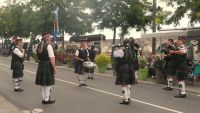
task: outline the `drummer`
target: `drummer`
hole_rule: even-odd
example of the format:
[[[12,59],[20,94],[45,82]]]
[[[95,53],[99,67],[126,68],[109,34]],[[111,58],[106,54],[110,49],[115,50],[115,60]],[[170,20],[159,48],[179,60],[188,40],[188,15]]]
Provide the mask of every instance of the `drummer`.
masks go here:
[[[80,47],[76,50],[75,55],[76,62],[75,69],[75,73],[79,74],[78,75],[79,84],[80,88],[82,86],[87,86],[85,83],[85,79],[86,79],[84,71],[83,63],[87,61],[91,61],[89,59],[89,53],[87,49],[86,48],[86,43],[84,42],[80,42]]]

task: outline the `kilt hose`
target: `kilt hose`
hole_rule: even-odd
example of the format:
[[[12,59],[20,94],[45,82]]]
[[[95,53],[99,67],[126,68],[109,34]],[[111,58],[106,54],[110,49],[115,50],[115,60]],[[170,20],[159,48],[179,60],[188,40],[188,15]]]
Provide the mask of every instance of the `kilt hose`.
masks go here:
[[[14,78],[18,78],[23,77],[24,74],[23,73],[24,66],[22,62],[12,62],[11,66],[12,65],[13,74],[12,72],[12,77]]]
[[[134,70],[132,69],[131,68],[129,65],[122,65],[118,68],[117,68],[116,72],[117,74],[115,84],[118,85],[131,85],[135,83],[135,81]]]
[[[46,86],[50,86],[55,84],[55,79],[53,70],[50,62],[48,61],[40,61],[38,65],[38,67],[37,71],[35,84],[37,85]]]

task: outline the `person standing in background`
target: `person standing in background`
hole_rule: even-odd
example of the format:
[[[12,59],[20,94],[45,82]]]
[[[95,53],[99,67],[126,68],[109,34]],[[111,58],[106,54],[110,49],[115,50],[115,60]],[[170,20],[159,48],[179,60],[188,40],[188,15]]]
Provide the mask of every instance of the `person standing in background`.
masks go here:
[[[37,71],[35,84],[41,86],[42,100],[42,104],[51,104],[55,102],[55,100],[50,98],[50,93],[53,85],[55,85],[55,79],[54,74],[56,74],[55,59],[53,48],[51,44],[51,37],[49,33],[43,33],[42,35],[42,39],[37,48],[36,52],[39,60],[38,67]]]
[[[94,62],[96,55],[95,46],[91,46],[91,48],[89,50],[89,57],[90,61],[94,63]],[[87,79],[92,79],[93,80],[94,78],[94,74],[95,68],[91,68],[90,70],[89,68],[89,74]]]

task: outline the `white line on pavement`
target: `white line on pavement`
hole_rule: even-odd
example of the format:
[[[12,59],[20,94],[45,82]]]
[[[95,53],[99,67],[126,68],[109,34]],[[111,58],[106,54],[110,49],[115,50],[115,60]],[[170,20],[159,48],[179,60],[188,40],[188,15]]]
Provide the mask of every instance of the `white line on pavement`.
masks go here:
[[[199,96],[200,96],[200,95],[196,95]]]
[[[152,104],[148,102],[141,101],[136,99],[132,99],[132,98],[130,99],[136,102],[144,104],[158,108],[169,111],[176,113],[185,113],[180,111],[179,111],[164,107],[158,105]],[[102,90],[90,87],[85,87],[85,88],[93,90],[99,92],[111,95],[122,98],[122,96],[117,94],[112,93]],[[68,81],[57,78],[54,78],[57,80],[61,82],[68,83],[66,84],[78,85],[78,84]],[[24,71],[30,73],[35,74],[37,73],[28,70],[24,70]],[[10,67],[9,66],[4,64],[0,64],[1,65],[6,67]]]

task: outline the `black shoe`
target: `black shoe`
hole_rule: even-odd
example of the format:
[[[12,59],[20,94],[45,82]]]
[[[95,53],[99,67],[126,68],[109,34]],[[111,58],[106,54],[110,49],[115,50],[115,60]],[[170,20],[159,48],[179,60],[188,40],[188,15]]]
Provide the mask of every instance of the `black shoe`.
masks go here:
[[[87,77],[87,79],[92,79],[89,77]]]
[[[173,97],[177,98],[186,98],[186,94],[179,94]]]
[[[51,104],[55,103],[55,100],[50,99],[47,101],[42,101],[42,104]]]
[[[119,103],[121,104],[128,105],[131,103],[127,100],[121,100],[123,101]]]
[[[170,91],[172,91],[174,89],[170,87],[166,87],[164,88],[163,89],[163,90]]]
[[[84,82],[84,84],[81,85],[87,87],[87,86]]]
[[[130,100],[132,99],[128,98],[129,103],[132,101]]]
[[[20,92],[25,91],[21,88],[17,88],[19,89],[14,89],[15,92]]]
[[[89,78],[93,80],[94,80],[94,77]]]

